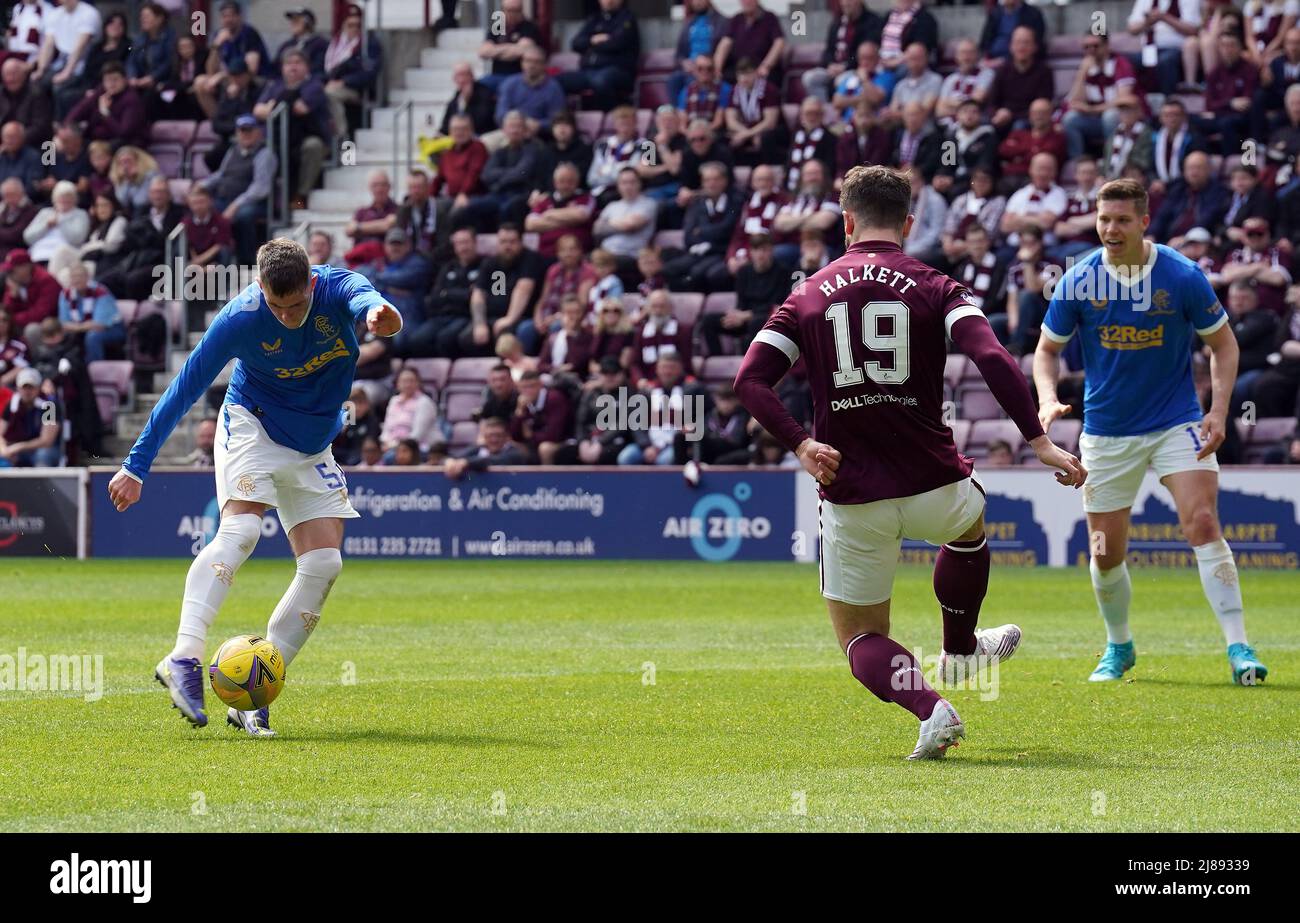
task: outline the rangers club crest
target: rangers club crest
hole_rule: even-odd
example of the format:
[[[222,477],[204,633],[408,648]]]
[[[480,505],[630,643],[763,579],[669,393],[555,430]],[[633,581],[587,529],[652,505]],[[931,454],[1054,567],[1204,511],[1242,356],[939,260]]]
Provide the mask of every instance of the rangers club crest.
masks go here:
[[[330,338],[337,336],[338,332],[338,327],[330,323],[327,317],[321,315],[316,317],[315,322],[315,328],[323,337]]]

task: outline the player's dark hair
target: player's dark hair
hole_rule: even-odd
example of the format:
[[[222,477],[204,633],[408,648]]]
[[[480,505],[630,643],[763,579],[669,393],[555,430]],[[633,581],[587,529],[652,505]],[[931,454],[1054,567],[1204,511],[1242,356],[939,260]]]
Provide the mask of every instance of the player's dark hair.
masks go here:
[[[1097,201],[1132,201],[1139,216],[1148,213],[1148,195],[1145,186],[1134,179],[1121,178],[1105,183],[1098,194]]]
[[[310,262],[305,248],[296,241],[285,238],[274,238],[261,246],[257,253],[257,266],[260,283],[265,290],[278,297],[283,297],[302,292],[310,282]]]
[[[911,183],[906,173],[888,167],[878,166],[858,166],[849,170],[842,182],[840,198],[841,210],[853,216],[855,223],[863,227],[896,229],[901,233],[909,212],[912,195]]]

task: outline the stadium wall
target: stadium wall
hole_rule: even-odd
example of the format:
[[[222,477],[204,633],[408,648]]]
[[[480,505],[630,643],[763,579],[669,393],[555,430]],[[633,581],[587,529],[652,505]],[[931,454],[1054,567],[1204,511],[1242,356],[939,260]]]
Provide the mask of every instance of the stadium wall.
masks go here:
[[[816,561],[818,500],[812,483],[801,472],[788,469],[709,468],[697,488],[688,487],[677,469],[631,471],[613,468],[532,468],[501,469],[453,482],[434,469],[348,471],[349,491],[361,517],[348,524],[345,554],[358,558],[449,558],[500,557],[687,560]],[[190,557],[215,530],[217,512],[212,470],[164,468],[151,473],[142,501],[127,514],[117,514],[107,499],[107,484],[116,469],[0,471],[0,556]],[[1067,492],[1038,470],[992,469],[978,474],[988,493],[987,528],[995,563],[1003,566],[1086,565],[1089,540],[1078,494]],[[1293,467],[1224,468],[1219,503],[1225,533],[1243,567],[1300,571],[1300,478]],[[1189,567],[1195,563],[1182,537],[1169,496],[1149,474],[1134,506],[1129,559],[1138,566]],[[265,518],[259,553],[287,556],[290,548],[273,513]],[[909,562],[932,563],[936,548],[919,542],[906,542],[902,555]]]

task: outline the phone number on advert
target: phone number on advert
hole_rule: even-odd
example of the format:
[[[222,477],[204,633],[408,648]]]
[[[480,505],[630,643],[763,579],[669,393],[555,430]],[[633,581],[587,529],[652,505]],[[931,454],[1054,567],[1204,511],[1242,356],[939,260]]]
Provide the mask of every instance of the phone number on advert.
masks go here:
[[[437,537],[371,536],[349,536],[344,538],[343,550],[346,554],[360,556],[442,556],[441,539]]]

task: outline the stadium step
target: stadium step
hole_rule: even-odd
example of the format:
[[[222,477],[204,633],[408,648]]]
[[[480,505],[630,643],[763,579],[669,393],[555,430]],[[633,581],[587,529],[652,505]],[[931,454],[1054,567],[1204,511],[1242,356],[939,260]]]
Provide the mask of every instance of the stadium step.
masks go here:
[[[427,47],[421,50],[420,59],[420,68],[439,69],[450,71],[453,66],[461,62],[469,63],[477,75],[481,76],[485,69],[482,60],[477,57],[477,46],[469,49],[443,47],[440,43],[439,47]]]

